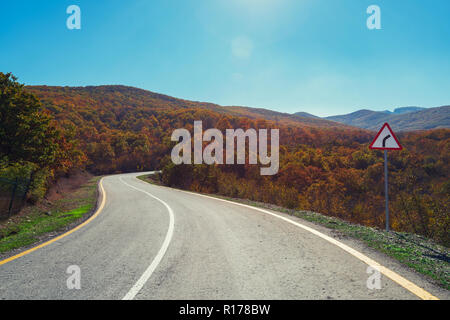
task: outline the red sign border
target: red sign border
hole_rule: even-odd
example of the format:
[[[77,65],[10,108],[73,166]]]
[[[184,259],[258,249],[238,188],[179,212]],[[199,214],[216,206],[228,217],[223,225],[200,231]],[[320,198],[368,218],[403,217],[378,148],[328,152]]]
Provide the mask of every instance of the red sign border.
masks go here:
[[[375,150],[402,150],[403,148],[390,126],[387,122],[386,122],[379,131],[369,147],[370,149]],[[399,146],[399,148],[373,147],[374,144],[386,126],[389,130],[391,132],[392,136]]]

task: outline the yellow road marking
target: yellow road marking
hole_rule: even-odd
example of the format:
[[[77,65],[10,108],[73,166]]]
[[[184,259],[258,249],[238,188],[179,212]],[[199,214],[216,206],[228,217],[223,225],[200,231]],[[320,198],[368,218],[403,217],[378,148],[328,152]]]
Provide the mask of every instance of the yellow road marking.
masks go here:
[[[0,266],[19,258],[35,251],[59,240],[69,235],[85,226],[92,221],[100,214],[104,207],[106,202],[106,194],[102,184],[103,178],[102,178],[99,183],[100,188],[101,192],[102,200],[100,205],[92,216],[84,222],[72,229],[67,232],[48,241],[11,257],[0,261]]]

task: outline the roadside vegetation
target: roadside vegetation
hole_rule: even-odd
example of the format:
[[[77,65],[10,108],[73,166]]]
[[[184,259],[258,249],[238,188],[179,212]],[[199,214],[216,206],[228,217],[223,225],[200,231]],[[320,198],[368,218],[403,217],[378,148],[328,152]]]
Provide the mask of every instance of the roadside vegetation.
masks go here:
[[[86,219],[92,213],[95,208],[97,199],[97,183],[101,177],[94,177],[73,192],[64,194],[63,197],[53,202],[43,200],[35,205],[29,206],[24,208],[21,213],[7,220],[0,221],[0,255],[11,251],[12,250],[28,246],[46,239],[51,238],[71,228],[75,225]]]
[[[43,199],[49,187],[59,178],[69,174],[74,170],[80,169],[85,160],[84,156],[77,148],[77,141],[73,139],[72,132],[58,123],[48,111],[44,109],[39,99],[33,94],[25,90],[23,85],[17,82],[15,77],[10,73],[5,74],[0,71],[0,220],[20,211],[22,205],[26,202],[34,204]]]
[[[342,236],[345,236],[360,240],[370,247],[383,253],[397,260],[403,264],[428,277],[445,289],[450,290],[450,253],[448,248],[426,237],[410,233],[393,231],[388,233],[380,229],[351,223],[335,217],[332,217],[310,211],[291,209],[275,205],[238,198],[227,197],[215,194],[209,194],[207,195],[253,206],[272,210],[292,215],[323,226],[336,231]],[[140,180],[157,185],[164,185],[161,180],[162,178],[161,174],[143,175],[138,177]]]

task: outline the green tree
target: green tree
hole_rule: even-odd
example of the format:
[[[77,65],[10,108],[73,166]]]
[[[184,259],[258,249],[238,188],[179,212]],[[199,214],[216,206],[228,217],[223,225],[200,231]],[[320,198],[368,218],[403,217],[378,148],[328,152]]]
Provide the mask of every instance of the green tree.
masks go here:
[[[59,132],[51,123],[52,119],[50,115],[42,110],[42,106],[38,99],[32,94],[26,91],[23,85],[18,83],[16,78],[10,73],[5,74],[0,72],[0,159],[7,163],[22,162],[32,162],[42,167],[51,165],[54,162],[58,152],[58,144],[54,142],[59,138]]]

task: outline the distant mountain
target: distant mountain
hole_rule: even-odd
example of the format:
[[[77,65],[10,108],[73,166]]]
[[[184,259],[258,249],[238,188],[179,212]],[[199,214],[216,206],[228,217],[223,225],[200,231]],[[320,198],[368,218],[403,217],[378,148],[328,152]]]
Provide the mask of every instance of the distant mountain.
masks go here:
[[[408,106],[410,107],[402,107],[394,109],[394,111],[392,112],[388,110],[383,111],[384,113],[393,114],[403,114],[413,112],[421,111],[427,109],[422,107]]]
[[[294,116],[298,116],[308,118],[314,118],[319,119],[319,117],[306,112],[298,112],[293,114]]]
[[[349,114],[343,115],[334,116],[326,117],[326,119],[338,122],[347,124],[353,126],[364,128],[368,128],[371,124],[380,122],[390,116],[383,112],[377,112],[369,110],[364,109]]]
[[[360,110],[349,114],[343,115],[326,117],[325,119],[330,120],[349,125],[371,130],[378,130],[384,122],[388,122],[392,126],[394,130],[407,131],[443,128],[450,128],[450,106],[441,106],[443,107],[431,108],[410,107],[398,108],[391,113],[383,112],[379,112],[368,110]]]

